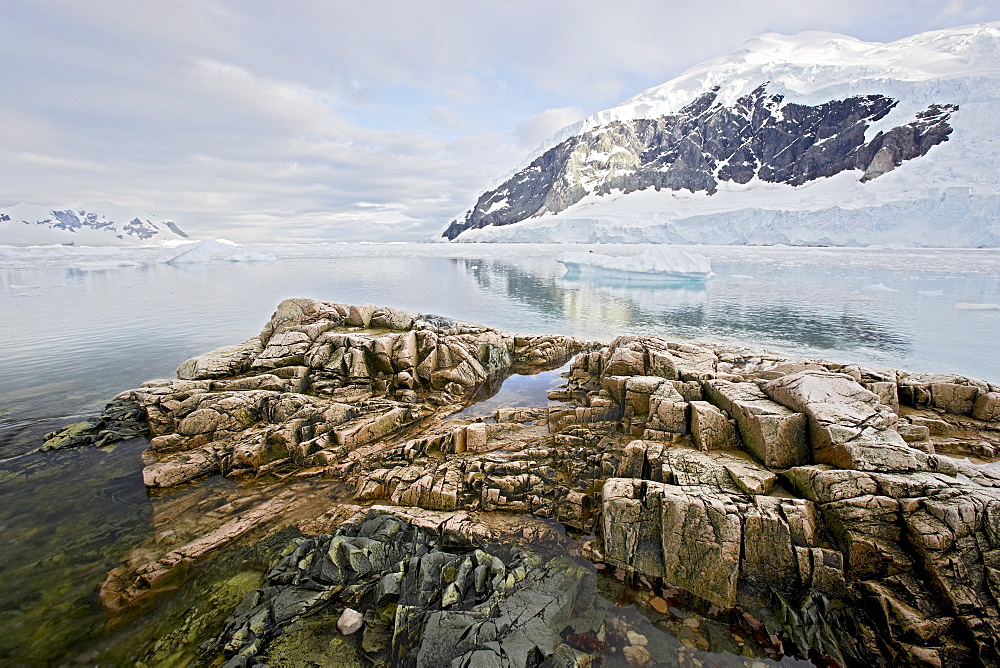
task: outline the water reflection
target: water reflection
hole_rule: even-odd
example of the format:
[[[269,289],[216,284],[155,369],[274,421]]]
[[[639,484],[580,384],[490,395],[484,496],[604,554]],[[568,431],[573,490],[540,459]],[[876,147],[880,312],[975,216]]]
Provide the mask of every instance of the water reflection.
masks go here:
[[[5,354],[0,359],[0,433],[9,417],[49,417],[98,409],[107,398],[152,377],[172,376],[178,362],[189,356],[254,336],[281,299],[296,296],[346,302],[384,304],[421,312],[433,312],[525,333],[560,333],[604,340],[620,333],[643,333],[679,337],[726,337],[805,354],[915,370],[951,371],[1000,381],[1000,358],[983,345],[994,337],[1000,311],[955,310],[954,303],[1000,303],[1000,280],[989,274],[919,273],[912,269],[876,269],[861,250],[837,263],[807,250],[768,251],[782,262],[756,260],[763,250],[744,250],[735,260],[713,261],[716,276],[703,287],[624,286],[563,278],[564,269],[551,256],[490,256],[489,249],[474,260],[426,257],[291,259],[268,264],[208,263],[179,266],[159,265],[93,270],[58,268],[0,270],[0,340],[5,341]]]
[[[548,392],[555,389],[566,381],[562,376],[569,368],[568,363],[558,369],[538,372],[533,374],[514,374],[502,380],[484,384],[469,401],[469,405],[448,419],[461,419],[482,418],[492,416],[498,409],[509,408],[544,406],[548,404]]]
[[[515,264],[499,260],[452,260],[485,291],[502,291],[524,308],[553,319],[574,324],[579,331],[607,336],[607,332],[655,334],[682,338],[725,337],[781,347],[815,351],[839,351],[863,349],[900,358],[910,356],[914,336],[904,328],[866,313],[866,302],[828,290],[824,299],[811,299],[828,278],[823,273],[806,280],[801,270],[790,269],[791,275],[766,277],[763,281],[738,272],[746,267],[728,266],[706,285],[638,285],[587,276],[568,278],[557,276],[560,270],[531,263]]]

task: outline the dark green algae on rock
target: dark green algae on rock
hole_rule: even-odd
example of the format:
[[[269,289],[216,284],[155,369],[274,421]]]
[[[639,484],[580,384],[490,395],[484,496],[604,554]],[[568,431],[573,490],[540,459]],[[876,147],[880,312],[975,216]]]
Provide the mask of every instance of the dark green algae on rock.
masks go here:
[[[43,436],[44,443],[37,451],[41,452],[90,445],[100,448],[105,448],[124,440],[148,437],[147,416],[142,406],[128,396],[118,396],[106,405],[100,416],[93,419],[71,424]]]
[[[416,526],[379,508],[341,526],[335,533],[299,539],[288,545],[261,588],[247,594],[226,622],[222,633],[202,648],[226,653],[228,666],[272,665],[275,659],[286,660],[291,646],[299,645],[298,660],[319,664],[352,659],[360,665],[432,666],[639,665],[657,665],[695,665],[700,655],[707,666],[716,663],[709,654],[692,649],[656,627],[633,606],[620,606],[601,596],[596,568],[585,560],[562,553],[529,551],[510,544],[485,543],[476,547],[461,536],[444,534]],[[362,612],[364,623],[359,642],[332,635],[340,611],[348,608]],[[318,610],[326,617],[323,625],[307,621]],[[315,643],[316,632],[331,634],[326,643]],[[731,655],[730,663],[744,663]]]
[[[100,585],[98,598],[116,621],[150,609],[140,620],[123,623],[96,657],[163,663],[434,665],[745,665],[806,660],[821,665],[996,665],[998,644],[996,555],[1000,553],[1000,474],[992,465],[1000,451],[1000,387],[960,376],[917,374],[795,358],[741,347],[671,342],[653,337],[622,337],[604,345],[558,336],[520,336],[475,324],[372,306],[288,299],[257,338],[185,361],[176,380],[152,381],[117,398],[142,409],[151,439],[142,471],[154,505],[156,537],[139,542]],[[507,373],[560,367],[571,356],[566,386],[549,394],[554,404],[499,408],[490,418],[455,415],[470,401],[496,390]],[[347,607],[360,612],[365,623],[357,635],[341,636],[336,623]],[[125,632],[145,638],[155,626],[174,641],[128,648]],[[237,561],[253,545],[269,547],[253,563],[276,559],[268,568]],[[194,601],[192,615],[164,611]],[[118,433],[113,419],[92,434]]]

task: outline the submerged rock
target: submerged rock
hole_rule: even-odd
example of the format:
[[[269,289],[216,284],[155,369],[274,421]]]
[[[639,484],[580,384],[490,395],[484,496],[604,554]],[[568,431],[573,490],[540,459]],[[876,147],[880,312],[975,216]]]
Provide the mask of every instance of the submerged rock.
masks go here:
[[[93,445],[100,448],[106,448],[119,441],[148,436],[147,416],[141,405],[133,399],[129,392],[116,397],[108,403],[100,416],[92,420],[71,424],[57,431],[45,435],[43,444],[37,451],[47,451],[87,445]]]
[[[138,409],[152,437],[142,478],[149,487],[179,490],[205,476],[271,480],[271,491],[212,505],[196,494],[164,516],[157,539],[137,549],[102,585],[101,601],[120,612],[171,586],[187,567],[224,546],[295,523],[308,534],[287,550],[261,587],[235,611],[212,646],[236,666],[262,662],[330,614],[332,629],[348,607],[362,615],[363,634],[331,640],[339,658],[352,653],[408,665],[476,665],[480,663],[578,665],[610,653],[632,665],[675,663],[686,648],[641,630],[611,632],[605,622],[615,616],[586,583],[584,556],[641,592],[647,613],[693,649],[715,649],[726,632],[711,634],[711,614],[744,620],[756,643],[737,649],[763,659],[790,655],[840,663],[963,665],[1000,662],[1000,495],[998,387],[975,379],[848,366],[741,348],[624,335],[606,346],[561,336],[522,336],[469,323],[370,305],[356,306],[300,299],[284,301],[257,338],[182,363],[176,380],[151,381],[118,397]],[[470,400],[496,390],[508,374],[557,367],[574,355],[563,386],[538,405],[500,409],[492,418],[468,420],[455,416]],[[687,628],[672,611],[677,596],[711,613]],[[352,503],[321,491],[339,485],[353,492]],[[593,538],[582,546],[566,539],[561,530]],[[561,557],[545,556],[538,546],[560,544]],[[183,538],[165,538],[183,521]]]

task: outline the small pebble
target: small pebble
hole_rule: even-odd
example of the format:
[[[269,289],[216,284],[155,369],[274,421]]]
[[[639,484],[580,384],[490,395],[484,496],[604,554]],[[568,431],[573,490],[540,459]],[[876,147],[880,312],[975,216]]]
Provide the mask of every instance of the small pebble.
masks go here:
[[[662,614],[666,614],[668,610],[668,606],[665,600],[657,596],[654,596],[649,599],[648,603],[653,609]]]
[[[626,636],[630,644],[634,646],[646,646],[648,643],[648,639],[644,636],[634,631],[630,630],[626,632]]]
[[[629,645],[623,649],[623,654],[630,665],[635,666],[643,666],[649,663],[651,656],[648,650],[645,647]]]
[[[340,617],[337,623],[338,628],[343,635],[351,635],[361,629],[364,624],[362,614],[352,608],[346,608]]]

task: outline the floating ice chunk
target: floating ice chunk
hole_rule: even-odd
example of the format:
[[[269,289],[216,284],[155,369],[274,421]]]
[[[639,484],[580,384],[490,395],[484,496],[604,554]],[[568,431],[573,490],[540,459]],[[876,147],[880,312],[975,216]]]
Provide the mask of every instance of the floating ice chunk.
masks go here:
[[[945,295],[943,290],[919,290],[918,293],[919,294],[926,297],[936,297]]]
[[[1000,310],[1000,304],[994,303],[968,303],[962,302],[955,304],[955,308],[963,310]]]
[[[133,260],[122,259],[120,260],[96,261],[92,262],[84,262],[72,264],[71,268],[83,271],[96,271],[121,268],[126,267],[138,267],[142,265],[138,262]]]
[[[865,288],[865,289],[872,292],[898,292],[899,290],[887,286],[881,283],[870,285]]]
[[[275,258],[274,254],[242,250],[236,243],[223,239],[208,239],[177,246],[161,261],[168,264],[199,263],[220,260],[234,262],[274,262]]]
[[[246,252],[234,254],[220,259],[231,262],[272,262],[276,261],[275,255],[271,253],[265,253],[253,251]]]
[[[709,258],[699,254],[691,253],[672,247],[653,248],[634,256],[612,256],[588,252],[574,252],[562,253],[556,260],[566,267],[566,276],[571,277],[584,274],[627,281],[674,282],[696,282],[705,281],[713,275]]]

